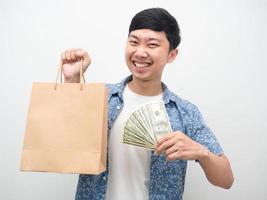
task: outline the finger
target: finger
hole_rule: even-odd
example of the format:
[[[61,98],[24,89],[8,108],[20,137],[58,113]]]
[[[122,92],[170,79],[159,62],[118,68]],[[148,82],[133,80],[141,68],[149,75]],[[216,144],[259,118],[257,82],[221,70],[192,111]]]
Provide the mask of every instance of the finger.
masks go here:
[[[85,53],[86,52],[82,49],[79,48],[75,49],[75,55],[79,57],[79,58],[83,58],[83,57]]]
[[[85,70],[91,63],[91,59],[88,53],[85,51],[81,49],[78,49],[75,54],[79,57],[83,59],[83,66]]]
[[[65,55],[66,61],[70,62],[71,61],[71,57],[70,52],[68,49],[65,53]]]
[[[158,147],[159,146],[166,141],[174,137],[174,134],[170,133],[168,134],[167,134],[161,137],[157,140],[156,146]]]
[[[70,50],[70,57],[72,61],[77,61],[77,58],[75,52],[77,51],[73,50]]]
[[[79,55],[79,57],[84,59],[86,62],[86,60],[91,61],[89,54],[85,51],[81,49],[77,49],[77,51],[75,52],[78,57]]]
[[[179,151],[180,149],[178,144],[177,146],[177,142],[176,144],[165,150],[165,152],[166,156],[167,156],[174,153]]]
[[[184,155],[185,153],[184,152],[179,150],[179,151],[174,152],[168,155],[166,159],[169,161],[173,161],[179,159],[184,159]]]
[[[172,138],[170,139],[166,141],[165,141],[162,143],[157,147],[156,148],[156,152],[159,154],[167,149],[171,147],[175,144],[175,140]]]
[[[64,63],[66,59],[65,54],[65,52],[62,52],[61,55],[61,62]]]
[[[176,159],[184,160],[196,160],[194,159],[193,159],[192,154],[190,151],[184,150],[180,150],[178,151],[173,153],[167,156],[167,160],[178,160]]]
[[[169,155],[168,155],[166,159],[168,160],[166,161],[173,161],[181,158],[178,156],[180,156],[179,153],[180,155],[179,151],[177,152],[175,152]]]

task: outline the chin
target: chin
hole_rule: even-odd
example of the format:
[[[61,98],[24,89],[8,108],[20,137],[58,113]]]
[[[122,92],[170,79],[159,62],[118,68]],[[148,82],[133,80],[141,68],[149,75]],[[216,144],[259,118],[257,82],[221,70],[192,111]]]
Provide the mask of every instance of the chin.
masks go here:
[[[152,79],[148,76],[140,75],[141,74],[136,74],[132,73],[133,79],[141,81],[149,81]]]

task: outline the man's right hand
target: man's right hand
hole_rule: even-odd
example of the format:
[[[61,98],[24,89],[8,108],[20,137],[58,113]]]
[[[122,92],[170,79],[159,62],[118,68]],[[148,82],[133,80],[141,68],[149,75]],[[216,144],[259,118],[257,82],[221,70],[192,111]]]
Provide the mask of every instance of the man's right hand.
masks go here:
[[[64,78],[65,82],[79,82],[80,80],[80,69],[81,61],[82,59],[83,67],[83,72],[85,72],[91,62],[91,60],[88,53],[82,49],[69,49],[71,50],[67,50],[61,53],[61,61],[63,65],[63,70]]]

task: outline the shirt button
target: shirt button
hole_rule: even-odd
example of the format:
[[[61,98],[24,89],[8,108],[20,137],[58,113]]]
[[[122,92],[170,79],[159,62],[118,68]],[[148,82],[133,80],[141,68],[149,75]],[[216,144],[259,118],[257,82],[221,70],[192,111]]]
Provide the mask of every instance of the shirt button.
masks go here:
[[[106,176],[102,176],[104,177],[101,179],[106,180]]]
[[[120,106],[117,106],[116,109],[119,110],[120,108]]]

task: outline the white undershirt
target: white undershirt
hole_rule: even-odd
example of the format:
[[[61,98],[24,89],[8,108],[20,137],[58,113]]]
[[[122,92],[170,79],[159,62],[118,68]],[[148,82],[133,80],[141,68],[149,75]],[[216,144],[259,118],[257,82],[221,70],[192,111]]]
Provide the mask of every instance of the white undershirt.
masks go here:
[[[124,107],[115,121],[110,131],[110,135],[108,147],[109,149],[109,171],[108,182],[107,187],[106,200],[144,200],[148,199],[148,195],[150,164],[150,150],[140,147],[138,147],[122,143],[122,138],[124,125],[127,119],[132,112],[139,108],[141,104],[153,101],[162,99],[162,94],[157,96],[142,96],[137,94],[133,92],[126,86],[123,93]]]

